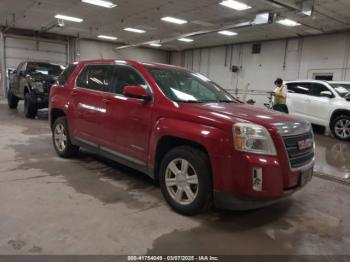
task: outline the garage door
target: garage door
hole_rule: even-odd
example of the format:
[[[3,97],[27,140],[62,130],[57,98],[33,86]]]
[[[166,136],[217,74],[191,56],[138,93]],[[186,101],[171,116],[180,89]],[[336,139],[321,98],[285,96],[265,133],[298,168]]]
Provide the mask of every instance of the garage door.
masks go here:
[[[5,59],[7,68],[17,68],[20,62],[25,61],[31,60],[47,62],[55,63],[64,65],[67,64],[67,42],[58,42],[46,40],[40,40],[8,36],[5,39]]]

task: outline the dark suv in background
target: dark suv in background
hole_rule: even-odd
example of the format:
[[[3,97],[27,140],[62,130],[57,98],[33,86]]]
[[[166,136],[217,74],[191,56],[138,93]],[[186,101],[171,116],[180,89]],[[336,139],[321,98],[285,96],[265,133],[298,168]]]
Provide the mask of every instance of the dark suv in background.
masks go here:
[[[57,81],[58,77],[62,72],[64,68],[62,65],[40,62],[22,62],[18,67],[14,74],[10,79],[10,83],[8,93],[8,104],[11,109],[16,109],[18,104],[19,100],[24,100],[24,113],[27,118],[34,118],[37,114],[37,109],[48,108],[48,99],[51,86]]]

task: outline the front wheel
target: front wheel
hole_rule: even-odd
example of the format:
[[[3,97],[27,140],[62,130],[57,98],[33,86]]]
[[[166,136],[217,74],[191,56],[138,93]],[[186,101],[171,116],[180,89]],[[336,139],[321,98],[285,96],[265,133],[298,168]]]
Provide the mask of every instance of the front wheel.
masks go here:
[[[9,89],[8,92],[7,97],[8,101],[8,105],[10,109],[16,109],[18,105],[19,99],[13,94],[11,89]]]
[[[38,111],[36,104],[32,102],[31,98],[29,93],[26,93],[24,99],[24,113],[26,118],[31,118],[31,119],[35,118],[37,114],[37,109]]]
[[[338,117],[332,122],[331,129],[333,134],[338,140],[345,141],[350,141],[350,116],[348,115],[343,115]]]
[[[204,211],[210,207],[212,200],[212,191],[211,170],[208,157],[204,152],[195,148],[186,146],[182,146],[173,149],[166,154],[161,163],[159,176],[159,180],[162,193],[164,197],[171,207],[177,212],[184,215],[195,215]]]
[[[70,158],[74,156],[78,153],[79,149],[79,147],[72,144],[69,133],[67,121],[65,117],[60,117],[54,122],[52,130],[53,134],[52,135],[54,148],[58,155],[63,158]]]

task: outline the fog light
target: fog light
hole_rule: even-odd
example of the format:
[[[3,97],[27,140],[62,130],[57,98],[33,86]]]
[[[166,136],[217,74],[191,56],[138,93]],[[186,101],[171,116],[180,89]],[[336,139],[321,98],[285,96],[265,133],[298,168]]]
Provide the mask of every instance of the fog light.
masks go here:
[[[263,181],[262,174],[262,168],[254,168],[253,171],[253,175],[252,179],[253,183],[253,190],[259,192],[263,191],[262,190],[262,185]]]

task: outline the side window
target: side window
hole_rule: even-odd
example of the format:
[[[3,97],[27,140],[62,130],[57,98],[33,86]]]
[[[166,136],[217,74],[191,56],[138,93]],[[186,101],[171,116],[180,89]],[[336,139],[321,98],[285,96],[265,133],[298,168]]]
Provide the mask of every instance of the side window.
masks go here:
[[[110,87],[111,76],[111,72],[113,67],[112,65],[87,65],[80,74],[77,80],[76,85],[81,88],[85,88],[99,91],[108,92]]]
[[[124,87],[129,86],[141,86],[147,89],[147,85],[145,81],[138,72],[134,69],[128,66],[114,66],[113,75],[113,79],[111,88],[111,92],[114,93],[118,94],[122,94],[123,92]]]
[[[66,84],[66,83],[74,71],[76,67],[76,65],[71,65],[67,68],[66,68],[58,78],[58,83],[59,85],[63,85]]]
[[[287,84],[287,85],[289,93],[301,94],[308,95],[310,92],[310,84],[306,83],[291,83]]]
[[[313,83],[311,87],[310,95],[313,96],[319,97],[321,96],[321,92],[326,91],[330,91],[327,87],[321,84],[315,83]]]

